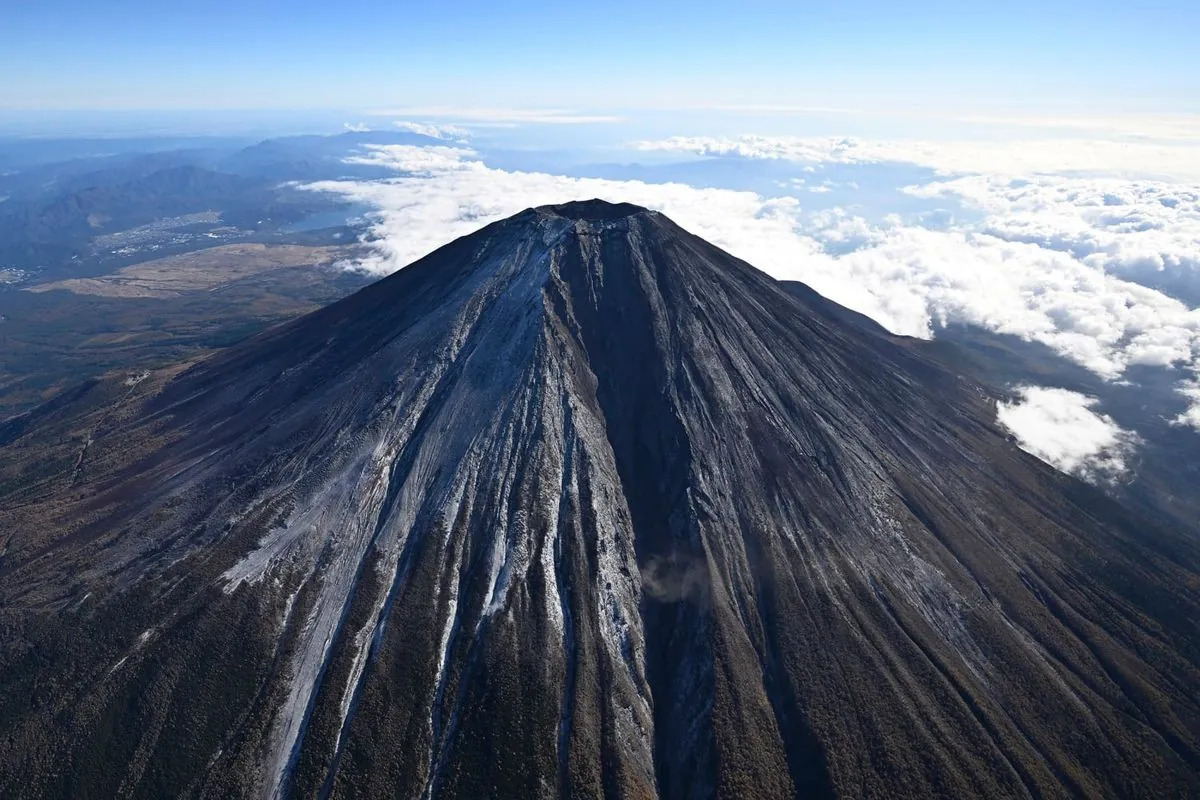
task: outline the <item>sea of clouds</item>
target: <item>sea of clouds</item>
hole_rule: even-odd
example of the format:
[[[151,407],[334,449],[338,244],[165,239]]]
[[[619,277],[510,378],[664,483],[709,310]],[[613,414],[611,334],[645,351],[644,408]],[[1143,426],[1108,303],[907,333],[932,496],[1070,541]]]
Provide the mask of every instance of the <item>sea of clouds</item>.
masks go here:
[[[1191,404],[1172,423],[1200,428],[1200,149],[1193,140],[1063,140],[1004,142],[894,142],[832,137],[676,137],[632,143],[638,151],[695,160],[734,159],[746,165],[794,166],[794,179],[775,182],[779,192],[744,191],[685,180],[668,182],[571,176],[496,168],[455,128],[456,141],[424,146],[370,146],[349,160],[390,167],[397,177],[373,182],[328,181],[310,187],[374,206],[373,254],[349,267],[376,274],[390,274],[453,239],[528,207],[590,197],[638,204],[664,212],[679,224],[778,278],[804,281],[823,295],[868,315],[895,333],[928,338],[947,322],[962,322],[1041,343],[1107,380],[1120,380],[1132,365],[1151,365],[1177,372],[1179,394]],[[1068,472],[1095,479],[1119,473],[1135,438],[1092,410],[1093,400],[1025,386],[1017,403],[1002,408],[1000,416],[1030,452]],[[871,184],[897,164],[921,167],[927,179],[894,187],[865,206],[857,201],[859,183]]]

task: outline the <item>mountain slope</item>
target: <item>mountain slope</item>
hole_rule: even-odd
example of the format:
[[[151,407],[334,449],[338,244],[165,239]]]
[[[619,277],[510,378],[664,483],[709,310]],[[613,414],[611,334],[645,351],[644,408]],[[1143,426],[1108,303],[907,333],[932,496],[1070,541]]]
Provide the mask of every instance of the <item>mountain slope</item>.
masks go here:
[[[590,201],[527,211],[458,241],[337,304],[256,337],[170,380],[145,380],[88,428],[81,454],[50,447],[72,437],[49,413],[12,442],[59,454],[63,472],[3,501],[0,594],[5,630],[0,697],[0,791],[35,796],[400,797],[1183,796],[1200,791],[1199,556],[1186,536],[1142,522],[1092,488],[1053,471],[1004,440],[980,391],[914,351],[851,323],[821,297],[794,298],[764,275],[643,208]]]

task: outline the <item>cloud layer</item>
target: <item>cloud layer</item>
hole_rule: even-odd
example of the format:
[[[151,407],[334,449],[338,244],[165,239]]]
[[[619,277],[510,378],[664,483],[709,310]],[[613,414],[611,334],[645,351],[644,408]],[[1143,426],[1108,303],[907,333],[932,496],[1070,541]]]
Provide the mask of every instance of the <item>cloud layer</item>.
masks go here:
[[[1008,241],[1032,243],[1044,248],[1069,253],[1087,265],[1142,282],[1157,282],[1184,292],[1190,288],[1200,294],[1200,184],[1102,178],[1069,178],[1045,175],[1030,179],[1012,179],[993,176],[971,176],[905,189],[912,195],[927,198],[952,198],[984,213],[983,223],[975,228]]]
[[[1128,459],[1136,443],[1136,436],[1120,428],[1110,417],[1094,412],[1091,407],[1098,401],[1094,398],[1062,389],[1027,386],[1018,388],[1019,400],[998,405],[999,422],[1012,432],[1023,449],[1061,471],[1095,482],[1110,482],[1123,477],[1129,470]]]
[[[688,153],[703,156],[732,156],[814,163],[859,164],[898,162],[922,165],[944,174],[987,174],[1009,176],[1040,174],[1083,173],[1122,176],[1152,176],[1200,180],[1200,148],[1193,139],[1190,143],[1065,138],[1006,141],[957,141],[875,140],[852,137],[785,137],[748,135],[733,137],[671,137],[634,143],[639,150]]]
[[[469,138],[470,133],[467,129],[455,125],[420,122],[406,120],[394,120],[393,125],[402,130],[436,139],[443,139],[457,141],[463,141]]]
[[[1200,313],[1181,300],[1138,282],[1145,271],[1195,272],[1195,241],[1185,232],[1197,217],[1196,190],[1160,183],[1052,177],[1040,178],[961,177],[906,189],[912,195],[962,204],[974,213],[933,226],[892,216],[873,221],[841,208],[808,209],[796,196],[766,197],[757,193],[666,183],[579,178],[492,169],[467,147],[372,146],[354,160],[388,166],[402,177],[380,183],[325,182],[313,188],[344,194],[380,209],[376,218],[377,251],[357,268],[381,274],[396,270],[448,241],[529,206],[590,197],[636,203],[665,212],[681,225],[778,278],[801,280],[837,302],[867,314],[896,333],[929,337],[942,322],[959,321],[1041,342],[1108,379],[1119,378],[1129,365],[1150,364],[1178,369],[1182,388],[1196,405],[1178,421],[1200,426],[1200,393],[1192,389],[1200,353]]]

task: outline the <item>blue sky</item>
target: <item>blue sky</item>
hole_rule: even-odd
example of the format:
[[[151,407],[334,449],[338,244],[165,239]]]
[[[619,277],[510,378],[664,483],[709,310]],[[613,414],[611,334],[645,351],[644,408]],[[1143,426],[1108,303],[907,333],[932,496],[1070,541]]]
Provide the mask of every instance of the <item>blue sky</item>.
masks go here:
[[[185,3],[3,0],[0,58],[0,109],[336,108],[360,110],[412,105],[551,107],[601,109],[787,104],[844,107],[1019,109],[1034,111],[1200,111],[1200,77],[1191,40],[1200,26],[1200,6],[1183,0],[1139,4],[1106,2],[896,3],[695,2],[611,0],[603,4],[461,2],[454,4],[395,2],[231,2]]]

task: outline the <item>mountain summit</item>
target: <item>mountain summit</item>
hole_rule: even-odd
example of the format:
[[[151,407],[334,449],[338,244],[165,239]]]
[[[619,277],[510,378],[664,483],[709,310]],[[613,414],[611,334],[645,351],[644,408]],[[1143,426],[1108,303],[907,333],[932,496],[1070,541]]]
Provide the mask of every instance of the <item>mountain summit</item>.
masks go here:
[[[649,210],[595,200],[527,210],[456,241],[343,301],[258,336],[184,371],[161,373],[118,393],[63,472],[4,498],[0,598],[6,634],[0,673],[0,794],[28,797],[951,797],[1182,796],[1200,793],[1200,566],[1194,545],[1173,529],[1151,528],[1092,488],[1020,452],[995,426],[992,402],[910,342],[846,322],[845,311],[816,295],[798,294]],[[9,449],[59,438],[54,409],[7,435]]]

